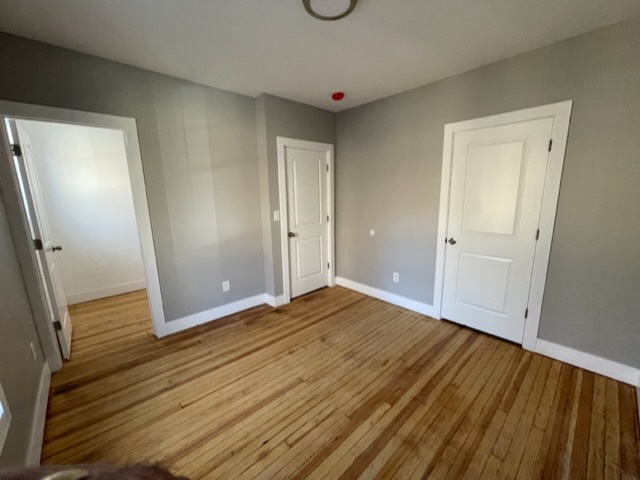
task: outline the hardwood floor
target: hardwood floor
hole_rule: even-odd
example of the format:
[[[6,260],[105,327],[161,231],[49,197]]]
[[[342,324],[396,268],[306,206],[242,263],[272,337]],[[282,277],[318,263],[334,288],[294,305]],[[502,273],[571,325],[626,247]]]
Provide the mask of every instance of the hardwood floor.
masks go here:
[[[639,432],[635,388],[526,351],[509,343],[445,322],[433,320],[339,287],[311,293],[282,308],[259,307],[158,341],[152,335],[144,291],[75,306],[71,311],[75,331],[72,358],[53,379],[43,452],[43,463],[118,462],[160,461],[174,472],[194,478],[244,479],[363,478],[426,479],[453,478],[640,478]]]

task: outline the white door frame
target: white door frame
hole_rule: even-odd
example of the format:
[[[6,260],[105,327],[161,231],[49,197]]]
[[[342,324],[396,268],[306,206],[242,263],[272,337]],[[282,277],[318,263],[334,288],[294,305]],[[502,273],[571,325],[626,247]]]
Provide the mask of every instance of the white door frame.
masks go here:
[[[54,329],[44,306],[44,291],[38,276],[37,263],[28,226],[26,213],[21,198],[5,123],[6,118],[51,122],[121,130],[124,135],[127,159],[137,224],[143,260],[153,328],[156,335],[162,334],[165,323],[165,319],[154,244],[136,123],[135,119],[87,112],[4,101],[0,101],[0,142],[0,185],[20,264],[25,278],[25,282],[36,325],[46,358],[52,371],[57,371],[63,366]]]
[[[291,300],[288,229],[288,208],[286,174],[286,148],[297,148],[325,152],[327,157],[328,172],[326,172],[327,178],[327,210],[329,217],[327,224],[328,242],[328,255],[330,266],[328,270],[328,286],[332,287],[335,283],[335,264],[334,231],[335,218],[334,207],[334,145],[284,137],[277,137],[278,167],[279,206],[280,216],[280,231],[282,255],[283,295],[283,304],[288,304]]]
[[[438,228],[434,296],[434,311],[442,319],[442,301],[445,264],[445,241],[448,235],[447,230],[448,222],[454,135],[460,132],[546,118],[553,118],[553,125],[551,138],[552,144],[544,187],[539,227],[540,233],[534,257],[528,305],[529,313],[525,323],[522,345],[525,349],[535,350],[537,338],[553,233],[558,201],[572,106],[572,100],[553,104],[449,124],[445,125],[441,185]]]

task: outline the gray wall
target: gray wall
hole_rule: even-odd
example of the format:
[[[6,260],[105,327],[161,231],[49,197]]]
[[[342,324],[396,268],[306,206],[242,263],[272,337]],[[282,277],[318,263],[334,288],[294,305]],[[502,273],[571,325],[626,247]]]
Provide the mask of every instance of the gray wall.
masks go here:
[[[254,102],[252,98],[201,86],[90,56],[0,33],[0,99],[131,117],[137,121],[161,285],[167,319],[171,320],[264,292],[263,250],[258,187],[258,170]],[[222,294],[221,280],[230,280],[232,291]]]
[[[425,303],[432,303],[444,124],[571,99],[574,104],[540,329],[540,338],[640,368],[640,113],[640,17],[630,21],[575,38],[348,111],[338,114],[337,219],[338,275]],[[391,282],[392,271],[400,272],[400,284]],[[368,235],[369,228],[377,229],[375,238]]]
[[[0,382],[6,395],[12,417],[9,433],[0,456],[0,467],[20,465],[24,464],[33,422],[37,392],[44,363],[44,359],[35,328],[8,224],[3,201],[0,199],[0,278]],[[38,357],[34,363],[30,347],[33,341]]]
[[[258,140],[258,156],[260,164],[260,186],[262,223],[264,232],[263,245],[265,256],[265,276],[266,292],[270,295],[278,296],[283,294],[283,282],[280,231],[280,224],[273,221],[273,210],[279,210],[278,172],[277,153],[277,136],[286,137],[332,144],[336,145],[336,117],[334,113],[296,102],[265,94],[256,99],[256,113]]]

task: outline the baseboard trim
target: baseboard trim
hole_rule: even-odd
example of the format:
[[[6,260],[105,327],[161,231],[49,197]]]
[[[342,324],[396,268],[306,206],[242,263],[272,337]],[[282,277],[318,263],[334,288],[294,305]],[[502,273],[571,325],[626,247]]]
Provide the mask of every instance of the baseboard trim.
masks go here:
[[[174,320],[166,322],[161,331],[158,337],[163,337],[175,333],[234,314],[265,303],[265,294],[260,294],[254,296],[191,315]]]
[[[25,460],[25,466],[36,466],[40,465],[40,461],[42,449],[44,434],[48,401],[51,376],[51,372],[47,363],[45,362],[42,369],[37,395],[30,439],[27,454]]]
[[[275,308],[284,305],[284,295],[274,296],[265,293],[264,296],[265,300],[263,302]]]
[[[536,343],[535,352],[593,372],[637,387],[640,383],[640,370],[629,366],[600,357],[551,342],[539,338]]]
[[[640,386],[637,386],[636,389],[636,403],[638,411],[638,418],[640,418]]]
[[[144,289],[146,288],[146,281],[143,279],[106,287],[73,294],[66,295],[67,304],[70,305],[87,302],[99,299],[122,294]]]
[[[420,302],[385,291],[369,286],[341,277],[336,277],[336,281],[337,285],[356,291],[365,295],[370,296],[394,305],[437,319],[438,317],[433,306],[425,303]]]

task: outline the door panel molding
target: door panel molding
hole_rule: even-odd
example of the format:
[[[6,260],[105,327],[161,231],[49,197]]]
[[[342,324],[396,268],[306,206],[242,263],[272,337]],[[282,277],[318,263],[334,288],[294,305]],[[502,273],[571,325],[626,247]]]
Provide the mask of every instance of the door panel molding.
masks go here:
[[[288,229],[289,222],[288,213],[288,203],[286,169],[286,148],[293,148],[325,152],[328,171],[324,172],[326,176],[327,200],[326,210],[329,216],[329,221],[327,222],[328,256],[330,267],[328,271],[328,286],[335,286],[335,259],[334,236],[334,145],[310,141],[277,136],[279,205],[280,217],[280,234],[282,258],[283,292],[283,305],[291,302],[290,259]]]
[[[492,127],[497,127],[516,123],[549,118],[553,119],[552,135],[553,147],[549,154],[549,162],[544,184],[540,221],[540,231],[534,256],[528,307],[528,317],[525,322],[522,346],[529,350],[535,350],[536,346],[543,298],[554,226],[560,189],[560,184],[566,149],[571,111],[573,101],[562,102],[449,124],[445,124],[438,228],[434,294],[434,311],[438,318],[442,318],[442,309],[444,286],[445,262],[445,242],[448,237],[447,231],[450,206],[450,196],[454,138],[456,133]]]

